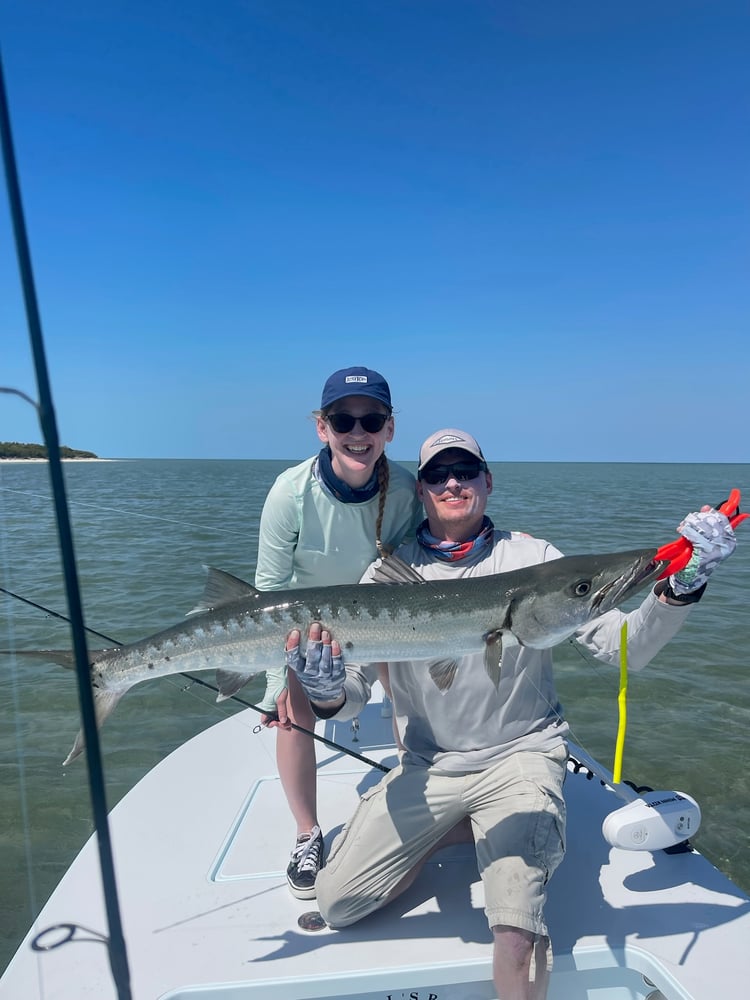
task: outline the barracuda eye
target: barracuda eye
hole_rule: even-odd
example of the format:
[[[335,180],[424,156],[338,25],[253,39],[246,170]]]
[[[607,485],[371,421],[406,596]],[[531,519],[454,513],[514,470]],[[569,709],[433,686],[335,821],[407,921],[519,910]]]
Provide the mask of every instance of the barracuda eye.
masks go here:
[[[581,580],[574,586],[574,594],[579,597],[585,597],[591,592],[592,584],[590,580],[586,579],[587,580]]]

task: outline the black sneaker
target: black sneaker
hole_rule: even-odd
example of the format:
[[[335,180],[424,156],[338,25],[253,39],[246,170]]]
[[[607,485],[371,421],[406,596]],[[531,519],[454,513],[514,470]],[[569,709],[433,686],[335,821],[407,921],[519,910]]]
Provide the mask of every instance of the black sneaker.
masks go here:
[[[299,899],[311,899],[316,897],[315,881],[323,861],[324,842],[320,828],[316,825],[309,834],[303,834],[298,837],[287,869],[287,880],[292,894]]]

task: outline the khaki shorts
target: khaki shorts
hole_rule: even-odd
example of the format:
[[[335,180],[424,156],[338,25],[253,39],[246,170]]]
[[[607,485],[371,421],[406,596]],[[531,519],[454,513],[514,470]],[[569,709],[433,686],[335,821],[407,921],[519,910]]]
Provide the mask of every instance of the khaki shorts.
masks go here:
[[[326,864],[316,879],[317,899],[322,916],[332,928],[350,925],[380,907],[400,880],[465,816],[471,820],[479,868],[485,891],[485,910],[490,927],[501,924],[524,929],[536,935],[548,936],[543,914],[547,881],[561,861],[565,851],[565,804],[562,792],[568,750],[563,746],[549,752],[518,752],[483,771],[457,774],[410,765],[395,767],[378,785],[364,794],[353,817],[333,843]]]

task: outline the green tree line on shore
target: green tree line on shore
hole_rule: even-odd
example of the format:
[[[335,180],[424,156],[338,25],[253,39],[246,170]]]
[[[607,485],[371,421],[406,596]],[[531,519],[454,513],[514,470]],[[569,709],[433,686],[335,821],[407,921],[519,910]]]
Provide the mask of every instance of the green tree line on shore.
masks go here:
[[[46,446],[39,444],[12,442],[0,442],[0,459],[46,459],[48,455]],[[60,455],[62,459],[79,458],[95,459],[99,457],[92,452],[73,449],[66,446],[60,446]]]

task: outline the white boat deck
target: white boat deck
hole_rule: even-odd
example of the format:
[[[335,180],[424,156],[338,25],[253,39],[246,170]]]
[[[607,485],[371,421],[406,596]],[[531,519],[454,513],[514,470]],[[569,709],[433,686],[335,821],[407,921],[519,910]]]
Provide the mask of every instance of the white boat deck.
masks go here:
[[[274,734],[254,731],[259,717],[249,709],[212,727],[181,747],[144,778],[112,812],[112,838],[134,1000],[304,1000],[345,997],[349,1000],[493,1000],[490,933],[484,916],[482,888],[471,846],[450,849],[436,856],[405,895],[373,917],[342,931],[302,929],[299,918],[315,910],[315,901],[297,901],[288,892],[284,871],[295,832],[275,770]],[[622,803],[597,780],[572,771],[565,786],[568,803],[568,854],[551,882],[547,912],[556,957],[548,1000],[641,1000],[662,995],[669,1000],[740,1000],[750,987],[750,899],[698,854],[634,853],[609,848],[599,832],[604,814]],[[107,933],[95,842],[90,840],[64,878],[0,982],[0,1000],[109,1000],[116,997],[105,946],[90,933],[78,931],[74,940],[47,952],[32,952],[29,943],[34,934],[52,925],[73,923],[102,935]],[[328,842],[352,812],[359,792],[380,779],[380,772],[318,744],[320,813]],[[395,762],[389,720],[381,717],[380,704],[371,703],[361,718],[356,750],[388,764]],[[352,746],[351,725],[331,722],[319,725],[328,737]]]

